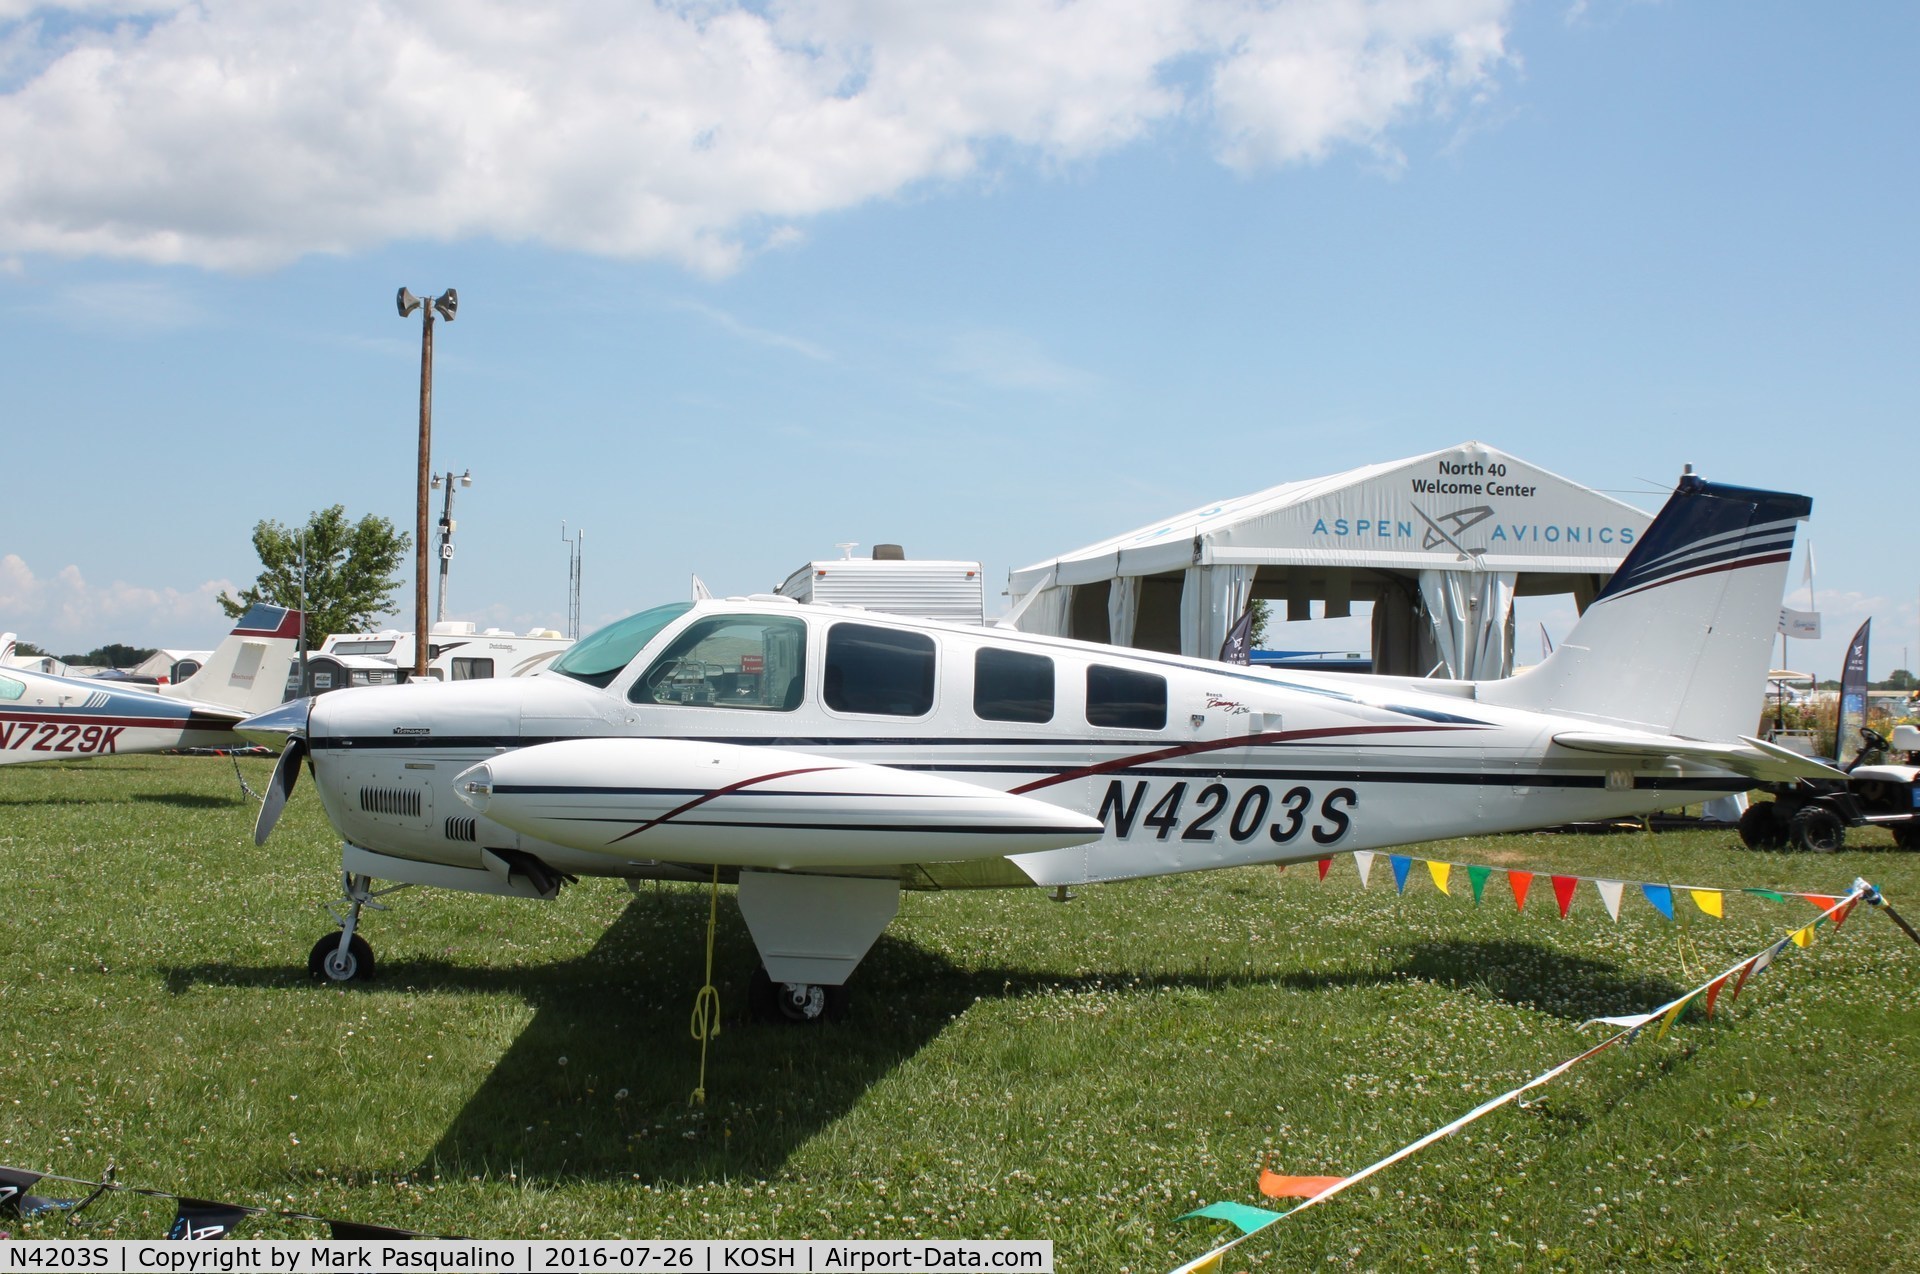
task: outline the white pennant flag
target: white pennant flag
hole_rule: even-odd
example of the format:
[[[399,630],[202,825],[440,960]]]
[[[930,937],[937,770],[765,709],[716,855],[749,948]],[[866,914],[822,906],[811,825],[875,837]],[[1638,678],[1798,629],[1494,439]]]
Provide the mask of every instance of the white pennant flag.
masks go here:
[[[1371,868],[1375,855],[1372,851],[1356,851],[1353,855],[1363,888],[1367,887]]]
[[[1596,879],[1594,883],[1612,920],[1617,924],[1624,882]]]

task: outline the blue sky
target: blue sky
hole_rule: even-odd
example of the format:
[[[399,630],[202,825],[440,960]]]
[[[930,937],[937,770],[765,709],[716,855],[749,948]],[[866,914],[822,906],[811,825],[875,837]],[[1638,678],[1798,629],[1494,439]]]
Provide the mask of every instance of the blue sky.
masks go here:
[[[250,528],[336,503],[412,526],[419,331],[393,311],[394,289],[460,289],[459,320],[437,330],[434,468],[474,471],[459,500],[449,613],[517,630],[564,622],[567,558],[559,523],[586,528],[586,626],[685,592],[695,572],[719,594],[764,590],[841,541],[900,541],[912,556],[981,559],[996,592],[1007,571],[1222,496],[1477,439],[1651,510],[1685,462],[1714,479],[1809,493],[1825,641],[1793,647],[1792,663],[1836,676],[1846,636],[1872,615],[1875,676],[1920,657],[1920,574],[1911,557],[1916,412],[1919,10],[1909,6],[1467,0],[885,4],[444,4],[0,3],[0,327],[8,405],[0,626],[58,651],[106,642],[207,647],[227,625],[210,598],[256,576]],[[1529,613],[1561,636],[1571,610]]]

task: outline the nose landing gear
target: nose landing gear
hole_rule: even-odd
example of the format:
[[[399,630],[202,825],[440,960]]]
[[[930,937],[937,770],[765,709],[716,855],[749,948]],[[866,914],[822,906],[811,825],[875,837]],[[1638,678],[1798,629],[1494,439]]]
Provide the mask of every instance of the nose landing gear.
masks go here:
[[[307,970],[314,980],[324,982],[351,982],[372,980],[375,972],[374,954],[369,943],[356,932],[362,909],[388,910],[377,898],[411,886],[403,883],[378,891],[372,889],[373,876],[342,871],[344,912],[340,904],[330,903],[328,907],[340,928],[340,934],[323,937],[310,951]]]

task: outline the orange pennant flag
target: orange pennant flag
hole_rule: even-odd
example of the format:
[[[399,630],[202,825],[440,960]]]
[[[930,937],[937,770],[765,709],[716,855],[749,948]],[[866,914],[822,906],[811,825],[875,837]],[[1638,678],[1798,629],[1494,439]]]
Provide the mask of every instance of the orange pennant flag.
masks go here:
[[[1805,893],[1798,895],[1824,912],[1831,908],[1840,901],[1839,896]]]
[[[1324,1176],[1284,1176],[1274,1173],[1271,1169],[1263,1168],[1258,1183],[1261,1194],[1273,1198],[1291,1198],[1310,1199],[1339,1184],[1345,1178]]]
[[[1507,876],[1514,895],[1517,910],[1523,910],[1530,887],[1533,874],[1527,871],[1509,870]]]

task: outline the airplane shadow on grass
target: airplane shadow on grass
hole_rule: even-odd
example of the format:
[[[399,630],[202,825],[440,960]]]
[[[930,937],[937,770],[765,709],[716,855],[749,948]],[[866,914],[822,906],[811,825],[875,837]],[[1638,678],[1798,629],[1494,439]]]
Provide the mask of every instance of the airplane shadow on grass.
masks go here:
[[[704,975],[707,902],[678,890],[632,901],[586,953],[562,962],[489,968],[441,958],[401,958],[380,963],[378,978],[347,993],[465,991],[515,995],[536,1007],[533,1017],[491,1069],[416,1169],[420,1174],[681,1183],[771,1176],[807,1138],[853,1109],[869,1089],[920,1052],[976,1000],[1121,987],[1144,995],[1164,990],[1262,988],[1305,993],[1418,979],[1569,1018],[1646,1008],[1678,994],[1677,988],[1530,943],[1428,941],[1396,947],[1352,972],[1106,972],[1074,977],[1042,969],[964,968],[911,942],[884,934],[859,969],[850,1021],[809,1028],[758,1025],[745,1012],[745,975],[758,961],[743,925],[723,908],[714,950],[714,981],[722,995],[723,1029],[705,1049],[704,1108],[688,1104],[701,1075],[701,1046],[690,1034],[691,1009]],[[269,968],[204,965],[161,970],[175,994],[201,984],[288,988],[306,981],[305,969],[287,965]]]

